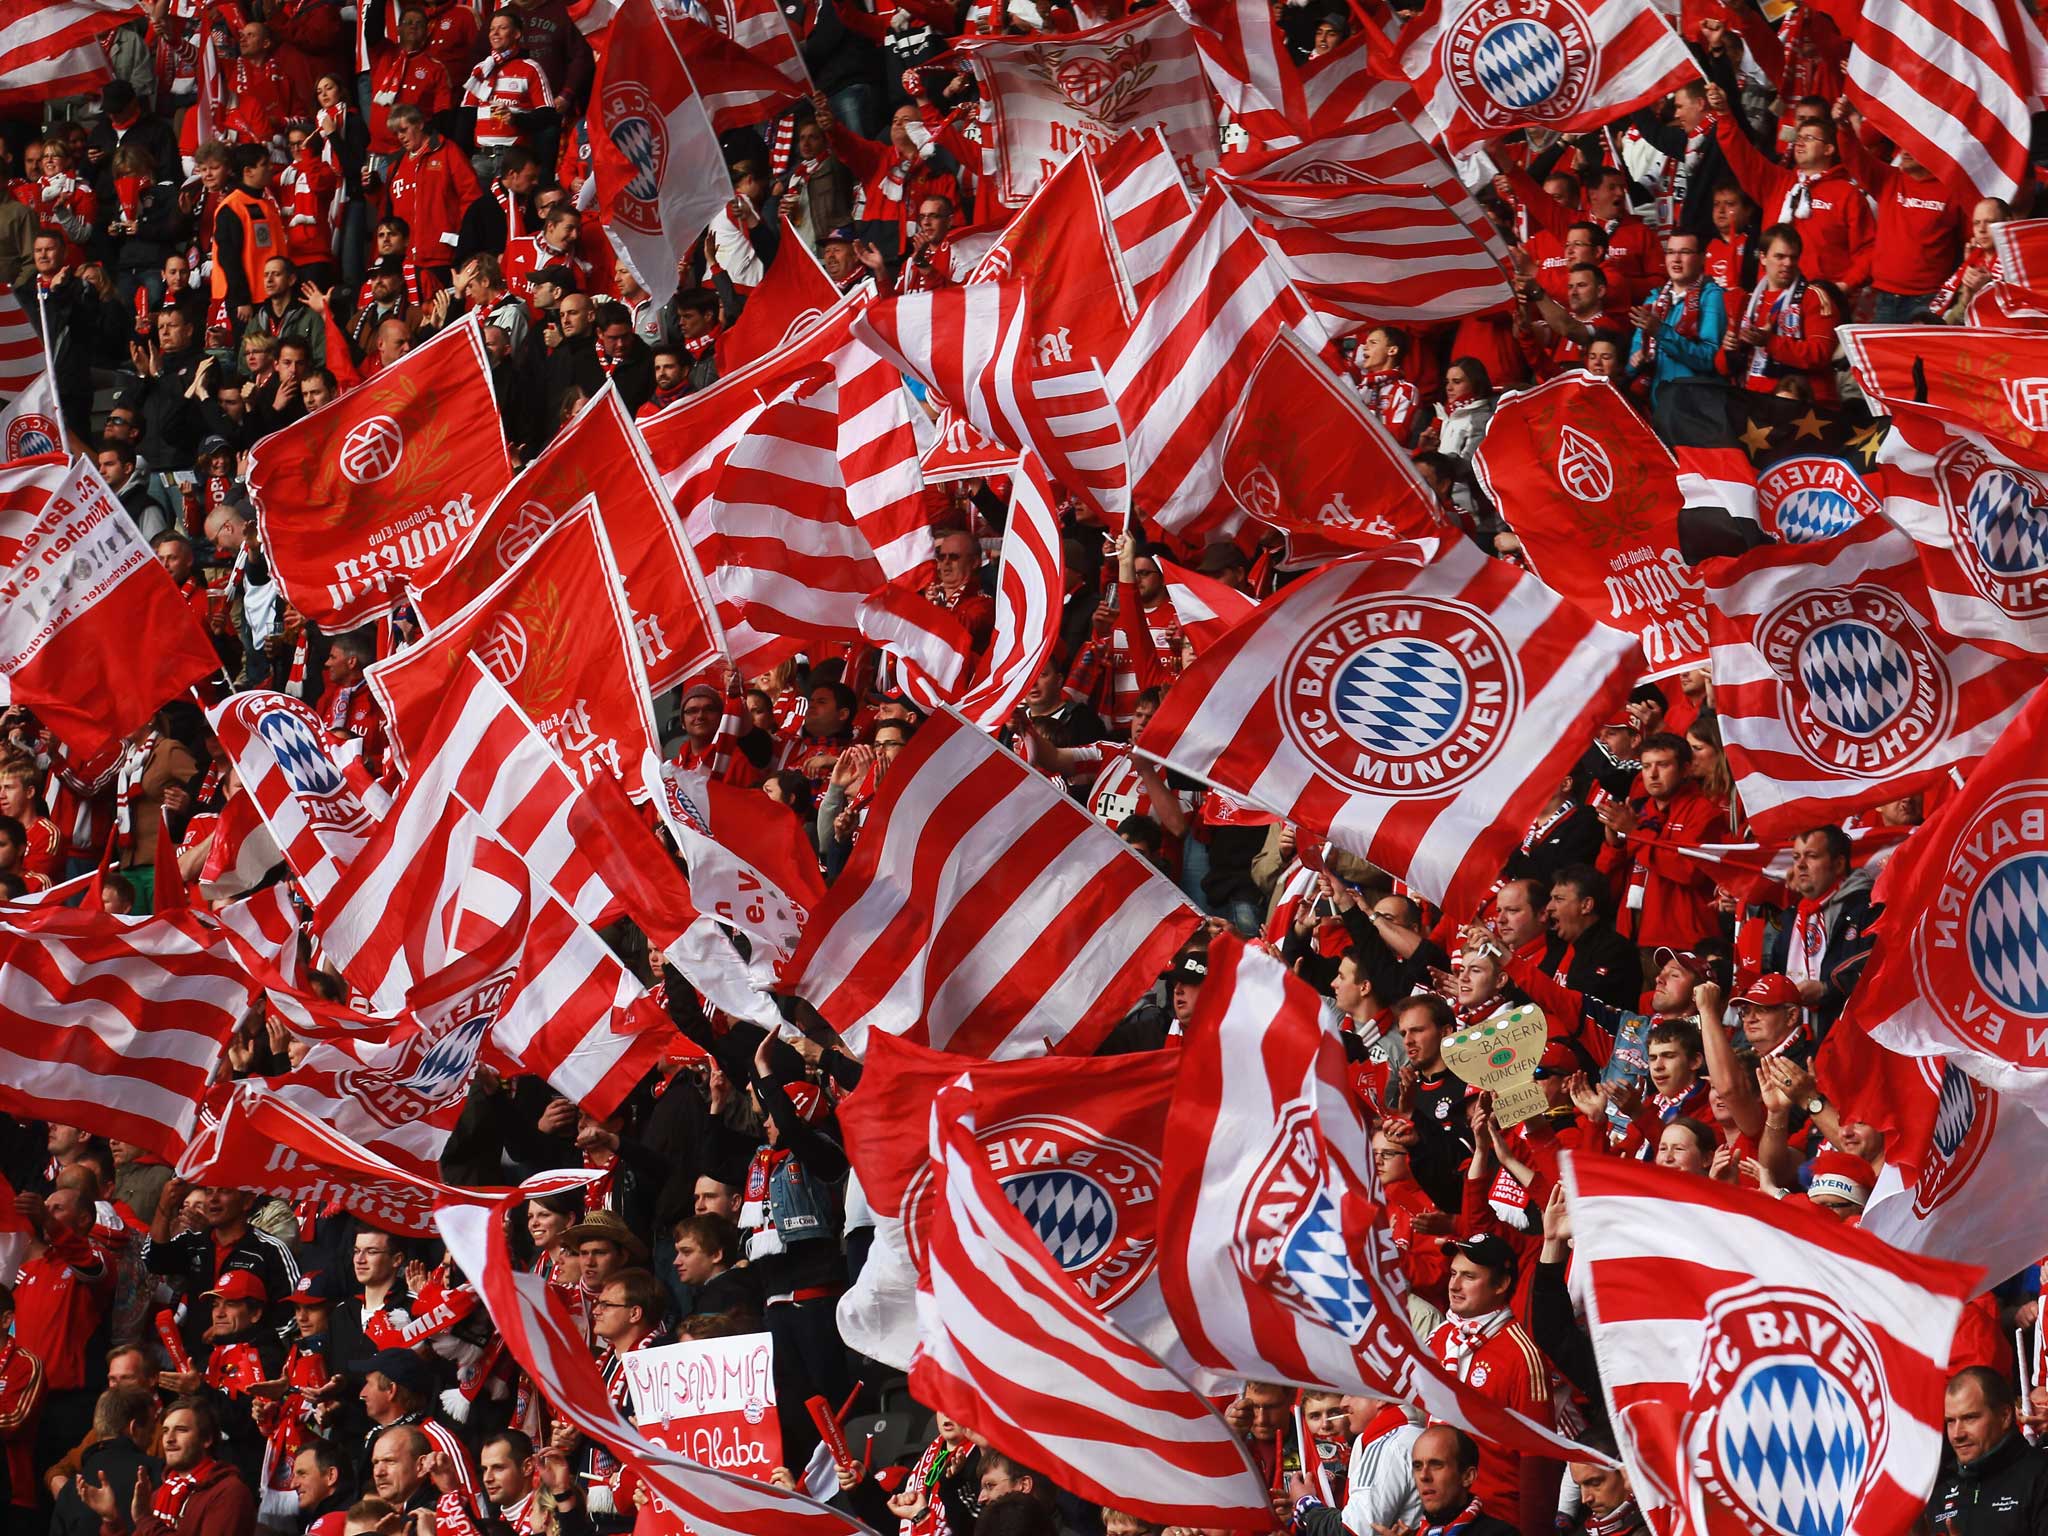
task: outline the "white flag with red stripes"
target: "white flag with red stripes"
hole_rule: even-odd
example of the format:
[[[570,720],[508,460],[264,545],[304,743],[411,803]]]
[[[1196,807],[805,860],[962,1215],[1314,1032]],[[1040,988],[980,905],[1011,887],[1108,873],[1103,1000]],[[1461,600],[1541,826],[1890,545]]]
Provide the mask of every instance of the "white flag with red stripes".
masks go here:
[[[1533,1455],[1558,1456],[1573,1445],[1550,1426],[1503,1407],[1440,1365],[1417,1338],[1405,1310],[1400,1258],[1384,1220],[1368,1132],[1350,1090],[1344,1050],[1322,1017],[1321,998],[1274,957],[1224,933],[1211,945],[1209,972],[1188,1022],[1160,1173],[1160,1277],[1166,1304],[1192,1358],[1209,1369],[1253,1379],[1325,1386],[1418,1405],[1433,1417],[1464,1425],[1494,1443]]]
[[[138,18],[142,8],[131,0],[17,0],[0,19],[0,97],[17,106],[93,91],[113,77],[102,39],[124,23]]]
[[[1990,749],[2040,677],[2039,664],[2001,658],[1942,632],[1912,541],[1881,519],[1867,519],[1826,541],[1765,547],[1704,563],[1716,707],[1729,760],[1754,834],[1768,839],[1843,820],[1848,813],[1914,793],[1973,765]]]
[[[243,786],[308,898],[315,905],[324,900],[348,862],[360,852],[391,803],[388,793],[373,781],[357,757],[337,761],[319,717],[302,701],[281,693],[253,690],[232,695],[207,711],[207,719]]]
[[[1636,637],[1599,625],[1530,575],[1458,541],[1400,543],[1296,582],[1227,633],[1175,684],[1137,744],[1141,754],[1315,832],[1406,881],[1417,894],[1456,913],[1474,911],[1516,840],[1644,669]]]
[[[1452,153],[1518,129],[1594,130],[1651,103],[1700,74],[1691,54],[1652,0],[1524,0],[1511,8],[1489,0],[1434,0],[1403,28],[1396,46],[1399,60],[1444,148]]]
[[[1199,921],[1174,887],[1049,781],[952,711],[940,710],[929,718],[890,767],[849,860],[782,974],[785,986],[808,999],[857,1052],[872,1028],[959,1054],[1004,1059],[1055,1050],[1081,1054],[1095,1049]]]
[[[1422,184],[1328,185],[1294,182],[1224,180],[1221,184],[1265,242],[1270,253],[1331,332],[1341,334],[1380,324],[1419,326],[1502,309],[1514,300],[1502,264],[1436,189]]]
[[[1226,516],[1234,508],[1223,484],[1222,462],[1226,432],[1254,369],[1278,334],[1291,330],[1314,352],[1328,341],[1323,328],[1234,203],[1213,184],[1167,261],[1167,268],[1108,373],[1109,388],[1123,422],[1129,448],[1132,499],[1170,533],[1192,534]]]
[[[1142,305],[1151,295],[1195,207],[1179,165],[1161,130],[1155,128],[1125,134],[1105,148],[1089,154],[1101,203],[1134,305]]]
[[[971,1077],[939,1091],[931,1110],[931,1152],[936,1188],[916,1299],[921,1342],[911,1362],[910,1381],[919,1401],[968,1423],[995,1449],[1035,1468],[1085,1499],[1152,1521],[1229,1528],[1270,1520],[1271,1500],[1243,1445],[1206,1399],[1097,1309],[1060,1265],[1006,1192],[976,1134]]]
[[[1588,1324],[1611,1421],[1635,1495],[1655,1530],[1730,1536],[1757,1530],[1851,1532],[1906,1530],[1920,1520],[1943,1455],[1943,1402],[1952,1338],[1978,1270],[1900,1251],[1812,1206],[1629,1160],[1566,1153],[1561,1160],[1572,1220],[1575,1275],[1584,1285]]]
[[[7,404],[19,398],[45,371],[45,352],[41,339],[12,288],[0,288],[0,404]],[[9,452],[3,457],[9,459],[29,456],[25,453]],[[48,451],[58,451],[58,445],[53,445]],[[4,558],[4,549],[0,549],[0,558]]]
[[[21,1119],[54,1121],[136,1144],[168,1160],[175,1158],[196,1125],[201,1100],[250,998],[250,980],[207,918],[185,909],[137,919],[67,908],[0,912],[0,1108]]]
[[[1264,123],[1276,121],[1282,128],[1303,128],[1310,116],[1302,79],[1266,0],[1168,0],[1176,12],[1189,24],[1208,79],[1235,121],[1261,133]]]
[[[1851,45],[1845,72],[1849,98],[1880,131],[1940,178],[1956,199],[2011,198],[2030,181],[2031,114],[2040,109],[2048,51],[2037,20],[2020,0],[1960,0],[1939,5],[1930,0],[1868,0],[1830,13],[1845,23]]]
[[[1121,427],[1095,359],[1067,356],[1057,337],[1033,343],[1034,331],[1025,284],[1006,281],[968,283],[873,303],[853,322],[854,335],[907,373],[925,382],[987,438],[1036,454],[1054,480],[1090,501],[1105,521],[1119,526],[1128,516],[1128,465]]]
[[[707,7],[713,26],[764,64],[769,65],[806,96],[815,88],[787,20],[774,0],[709,0]]]
[[[542,1274],[523,1271],[510,1254],[506,1220],[526,1196],[516,1190],[499,1203],[449,1199],[438,1207],[435,1222],[457,1265],[472,1280],[507,1348],[539,1389],[557,1418],[610,1451],[653,1493],[658,1508],[705,1536],[871,1536],[870,1529],[829,1507],[755,1477],[724,1471],[691,1459],[647,1437],[619,1411],[593,1360],[582,1320],[570,1311]]]

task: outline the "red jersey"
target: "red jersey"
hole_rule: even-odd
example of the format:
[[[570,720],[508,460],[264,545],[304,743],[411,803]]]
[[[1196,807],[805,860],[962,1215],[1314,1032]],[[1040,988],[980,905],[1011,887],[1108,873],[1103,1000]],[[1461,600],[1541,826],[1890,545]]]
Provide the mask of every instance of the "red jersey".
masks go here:
[[[444,0],[438,8],[433,0],[426,0],[425,12],[428,28],[427,51],[442,64],[451,80],[465,79],[472,64],[484,49],[480,24],[474,11],[462,0]]]
[[[362,756],[365,767],[374,775],[380,770],[384,736],[384,725],[374,699],[366,684],[358,682],[333,691],[321,700],[320,711],[324,727],[333,735],[359,738],[362,742]]]
[[[341,182],[338,170],[314,156],[302,154],[277,174],[277,195],[286,228],[286,254],[296,266],[325,263],[334,259],[329,213],[330,203]]]
[[[463,98],[465,113],[473,116],[475,141],[479,150],[503,149],[525,142],[512,120],[495,115],[494,109],[502,107],[515,114],[542,110],[553,104],[547,78],[536,62],[518,53],[501,58],[493,53],[476,65],[465,83]]]
[[[1730,118],[1721,118],[1716,129],[1721,150],[1745,191],[1760,205],[1764,227],[1781,222],[1795,223],[1802,237],[1801,271],[1810,278],[1823,278],[1845,288],[1860,287],[1870,280],[1875,223],[1863,193],[1840,166],[1818,175],[1805,174],[1768,162]]]
[[[466,156],[436,134],[416,152],[409,154],[393,168],[390,185],[392,210],[405,220],[410,230],[408,256],[424,267],[450,266],[462,219],[469,205],[481,195],[481,188]]]
[[[1844,163],[1852,174],[1878,201],[1870,281],[1879,292],[1903,296],[1936,293],[1961,257],[1968,237],[1971,206],[1950,196],[1939,180],[1929,175],[1912,176],[1878,157],[1852,132],[1839,137]]]
[[[283,131],[284,123],[302,111],[298,87],[275,56],[263,59],[237,58],[227,72],[227,83],[233,95],[236,110],[254,138],[267,139]]]
[[[1728,296],[1729,326],[1722,358],[1739,357],[1747,345],[1740,340],[1739,331],[1751,326],[1769,333],[1763,345],[1747,349],[1747,360],[1742,366],[1742,381],[1747,390],[1774,394],[1780,379],[1797,372],[1808,376],[1816,401],[1832,403],[1839,397],[1832,366],[1840,318],[1823,292],[1801,278],[1782,291],[1760,287],[1750,294],[1732,293]]]
[[[1616,925],[1641,947],[1664,946],[1689,950],[1702,936],[1719,932],[1719,919],[1713,905],[1715,882],[1705,864],[1678,850],[1728,839],[1726,808],[1690,789],[1679,792],[1663,808],[1648,800],[1639,808],[1639,826],[1621,846],[1604,846],[1598,860],[1604,872],[1626,871],[1626,897]]]
[[[1548,1365],[1528,1332],[1503,1309],[1481,1324],[1486,1336],[1472,1341],[1465,1336],[1470,1332],[1463,1319],[1447,1319],[1430,1338],[1430,1351],[1441,1364],[1490,1399],[1543,1423],[1553,1417]],[[1490,1445],[1482,1459],[1471,1492],[1485,1508],[1514,1525],[1519,1518],[1521,1456]]]
[[[452,89],[449,73],[438,58],[426,50],[412,54],[393,47],[381,53],[371,72],[372,96],[367,122],[369,150],[382,155],[399,155],[403,149],[389,129],[387,119],[390,108],[401,103],[416,104],[429,120],[452,105]]]
[[[1369,407],[1379,418],[1397,444],[1404,448],[1412,446],[1416,419],[1420,405],[1420,390],[1395,369],[1384,369],[1359,374],[1357,388]]]
[[[112,1294],[114,1278],[111,1266],[89,1239],[76,1233],[64,1235],[22,1265],[15,1281],[15,1336],[44,1365],[48,1387],[55,1391],[81,1389],[89,1384],[88,1350]]]
[[[895,219],[907,245],[909,232],[915,227],[917,203],[930,196],[945,196],[957,210],[964,206],[957,179],[950,173],[933,168],[928,160],[916,158],[906,161],[899,158],[893,145],[866,139],[835,123],[829,133],[833,151],[861,183],[858,216],[865,220],[879,222]]]
[[[564,253],[547,244],[544,233],[538,232],[510,240],[505,250],[502,272],[509,291],[524,301],[531,299],[533,273],[552,265],[566,266],[576,273],[580,292],[592,292],[593,268],[575,248]]]

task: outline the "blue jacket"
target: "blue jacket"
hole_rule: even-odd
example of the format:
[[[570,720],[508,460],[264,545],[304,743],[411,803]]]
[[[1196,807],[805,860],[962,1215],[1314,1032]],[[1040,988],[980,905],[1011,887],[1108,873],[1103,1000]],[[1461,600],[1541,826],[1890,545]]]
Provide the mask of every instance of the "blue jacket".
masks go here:
[[[1657,328],[1655,355],[1647,369],[1652,399],[1666,381],[1715,375],[1715,359],[1728,328],[1726,292],[1712,279],[1703,277],[1700,292],[1700,321],[1696,337],[1685,337],[1678,328],[1679,307],[1675,304]],[[1630,348],[1631,369],[1640,376],[1644,373],[1645,330],[1636,330]],[[1644,302],[1653,303],[1657,295],[1653,293]]]

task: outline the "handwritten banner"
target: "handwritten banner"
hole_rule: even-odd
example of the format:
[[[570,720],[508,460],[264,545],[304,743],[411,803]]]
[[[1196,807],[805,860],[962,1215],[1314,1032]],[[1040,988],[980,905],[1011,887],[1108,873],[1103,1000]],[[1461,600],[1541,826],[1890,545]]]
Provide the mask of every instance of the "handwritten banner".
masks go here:
[[[783,1462],[774,1380],[773,1337],[766,1332],[721,1338],[681,1342],[628,1353],[624,1358],[636,1424],[648,1438],[717,1469],[767,1481],[771,1469]]]

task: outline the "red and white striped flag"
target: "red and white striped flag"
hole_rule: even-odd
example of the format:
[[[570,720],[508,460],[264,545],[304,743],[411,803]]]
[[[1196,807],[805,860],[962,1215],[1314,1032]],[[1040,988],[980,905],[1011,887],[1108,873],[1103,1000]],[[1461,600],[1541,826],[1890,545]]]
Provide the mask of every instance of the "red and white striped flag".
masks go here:
[[[16,106],[91,92],[113,77],[102,39],[120,25],[141,15],[142,7],[134,0],[18,0],[0,20],[0,98]]]
[[[1460,915],[1475,910],[1515,842],[1605,720],[1621,707],[1643,663],[1635,637],[1599,625],[1536,579],[1460,540],[1401,543],[1296,582],[1227,634],[1178,681],[1138,742],[1139,753],[1320,834],[1405,881],[1416,894]]]
[[[1283,331],[1295,332],[1311,350],[1320,351],[1327,339],[1320,324],[1224,191],[1212,185],[1168,261],[1167,270],[1106,376],[1130,446],[1131,496],[1167,532],[1190,536],[1227,515],[1232,506],[1223,484],[1223,449],[1230,420],[1260,358]]]
[[[250,794],[243,792],[231,794],[218,813],[202,813],[189,819],[179,851],[204,844],[204,856],[198,876],[199,894],[210,907],[231,903],[255,890],[269,873],[283,864],[282,855]]]
[[[1413,83],[1427,120],[1447,152],[1455,152],[1517,129],[1593,130],[1654,102],[1684,82],[1700,78],[1692,56],[1652,0],[1528,0],[1509,9],[1488,0],[1434,0],[1404,27],[1396,45],[1400,68]]]
[[[928,710],[946,701],[970,721],[991,732],[1007,720],[1052,654],[1057,641],[1065,589],[1064,560],[1056,498],[1044,468],[1029,454],[1014,466],[1012,498],[1005,528],[995,596],[996,614],[990,645],[977,662],[974,674],[953,698],[948,696],[917,668],[905,666],[905,682],[916,703]]]
[[[807,96],[814,88],[799,47],[780,8],[771,0],[709,0],[707,8],[713,25],[721,33],[780,74],[801,93]]]
[[[1407,81],[1382,81],[1374,55],[1374,37],[1363,28],[1328,52],[1311,57],[1301,65],[1302,103],[1307,115],[1307,129],[1274,118],[1236,121],[1263,152],[1298,145],[1316,132],[1332,131],[1366,110],[1374,94],[1393,86],[1408,92]]]
[[[1271,1517],[1271,1500],[1241,1441],[1202,1396],[1088,1302],[1007,1195],[975,1133],[971,1078],[939,1092],[931,1112],[931,1150],[937,1178],[934,1218],[916,1298],[921,1340],[909,1373],[917,1399],[951,1416],[970,1415],[978,1434],[996,1449],[1036,1468],[1088,1500],[1149,1520],[1215,1527],[1248,1526]]]
[[[665,17],[665,25],[693,82],[699,82],[700,100],[715,129],[723,135],[766,122],[806,95],[811,88],[808,78],[792,79],[787,71],[788,57],[775,61],[758,57],[729,33],[680,13]],[[782,38],[788,40],[787,25],[782,26]],[[798,72],[803,71],[800,56],[796,60]]]
[[[1996,268],[2004,282],[2036,292],[2048,289],[2048,218],[2006,220],[1992,226],[1991,236]]]
[[[758,408],[718,470],[705,516],[718,542],[711,578],[720,595],[736,607],[741,622],[731,630],[735,664],[744,672],[753,672],[764,651],[747,641],[751,634],[785,650],[792,640],[807,649],[859,641],[859,606],[885,582],[881,567],[853,520],[835,447],[839,422],[838,391],[830,370],[820,368]]]
[[[1977,1270],[1899,1251],[1820,1210],[1631,1160],[1566,1153],[1561,1160],[1572,1220],[1575,1275],[1584,1282],[1588,1323],[1611,1421],[1637,1499],[1655,1530],[1731,1536],[1763,1529],[1827,1533],[1904,1530],[1919,1520],[1942,1457],[1943,1399],[1952,1338]]]
[[[1211,1370],[1254,1379],[1321,1385],[1411,1404],[1519,1452],[1556,1457],[1573,1446],[1550,1426],[1503,1407],[1438,1364],[1409,1325],[1393,1238],[1379,1217],[1381,1193],[1341,1043],[1323,1021],[1320,997],[1273,957],[1225,933],[1210,946],[1210,968],[1187,1026],[1159,1180],[1160,1276],[1167,1307],[1193,1359]]]
[[[281,882],[260,889],[247,898],[221,906],[214,915],[230,935],[230,943],[244,945],[260,959],[261,964],[275,970],[287,987],[300,988],[306,984],[305,968],[301,956],[301,917],[289,884]],[[251,964],[252,973],[262,967]]]
[[[517,1190],[494,1206],[471,1196],[444,1201],[435,1214],[436,1226],[460,1269],[475,1283],[491,1319],[511,1353],[539,1389],[558,1419],[609,1450],[653,1493],[657,1507],[704,1536],[873,1536],[866,1528],[834,1509],[760,1479],[707,1466],[648,1438],[619,1412],[590,1352],[584,1324],[553,1291],[545,1275],[523,1271],[512,1259],[506,1235],[507,1219],[526,1196]]]
[[[1052,479],[1086,497],[1108,523],[1119,526],[1128,514],[1127,462],[1120,424],[1094,362],[1056,355],[1057,342],[1031,345],[1036,333],[1025,286],[1017,281],[967,283],[873,303],[853,322],[854,335],[902,370],[926,383],[986,437],[1036,455]]]
[[[394,1014],[412,989],[462,956],[482,948],[523,909],[530,913],[513,994],[491,1027],[490,1042],[520,1067],[546,1078],[557,1090],[601,1115],[609,1112],[651,1066],[674,1032],[666,1016],[594,931],[543,886],[519,854],[475,824],[475,814],[432,779],[410,781],[371,840],[315,914],[314,926],[330,956],[378,1009]]]
[[[1304,128],[1310,115],[1302,79],[1266,0],[1168,0],[1190,27],[1208,79],[1235,121],[1251,125],[1274,121],[1284,128]]]
[[[1716,706],[1731,767],[1755,836],[1773,838],[1840,821],[1849,813],[1924,789],[1976,764],[1998,739],[2040,677],[2039,665],[1995,656],[1936,628],[1933,601],[1910,539],[1880,519],[1867,519],[1837,536],[1815,543],[1767,546],[1704,564]]]
[[[718,467],[743,434],[752,413],[822,365],[831,369],[838,386],[839,423],[836,448],[853,517],[888,580],[929,578],[932,550],[917,467],[918,445],[911,419],[912,405],[896,369],[851,337],[850,324],[868,297],[859,289],[783,346],[663,412],[638,423],[692,548],[706,567],[716,564],[716,535],[706,517]]]
[[[185,909],[138,920],[66,908],[0,912],[0,1108],[23,1119],[55,1121],[132,1143],[174,1160],[196,1125],[201,1100],[249,1000],[252,984],[207,918]]]
[[[0,405],[15,400],[44,374],[46,358],[42,341],[12,288],[0,288]],[[8,453],[3,456],[9,459],[31,456],[26,454]]]
[[[1845,74],[1850,99],[1879,130],[1943,181],[1957,199],[2010,198],[2033,179],[2030,161],[2031,115],[2040,108],[2048,50],[2035,17],[2020,0],[1960,0],[1945,5],[1926,0],[1864,0],[1863,5],[1830,11],[1845,24],[1851,44]]]
[[[359,853],[390,804],[389,794],[372,780],[358,757],[337,761],[318,716],[304,703],[285,694],[254,690],[235,694],[207,711],[207,719],[240,778],[243,790],[270,830],[273,840],[312,903],[322,902],[348,862]]]
[[[1049,781],[953,712],[941,709],[924,723],[885,777],[851,857],[782,973],[785,986],[810,1000],[857,1051],[873,1028],[962,1055],[1006,1059],[1053,1049],[1075,1054],[1093,1051],[1199,921],[1174,888]]]
[[[1492,311],[1509,305],[1513,298],[1503,266],[1432,186],[1383,182],[1370,186],[1223,180],[1224,190],[1245,214],[1291,282],[1333,334],[1341,334],[1380,324],[1419,326]]]
[[[1156,559],[1166,588],[1168,603],[1198,656],[1218,641],[1229,629],[1249,618],[1259,605],[1257,600],[1214,578],[1190,571],[1163,559]]]
[[[1126,133],[1106,147],[1087,155],[1134,305],[1131,315],[1151,296],[1180,237],[1192,217],[1195,207],[1180,167],[1162,132],[1157,128]]]
[[[1106,145],[1128,130],[1159,128],[1185,176],[1198,176],[1217,162],[1217,121],[1192,32],[1177,16],[1163,8],[1083,32],[1046,37],[958,38],[958,52],[976,77],[985,106],[992,114],[999,196],[1006,206],[1021,206],[1069,154]]]

